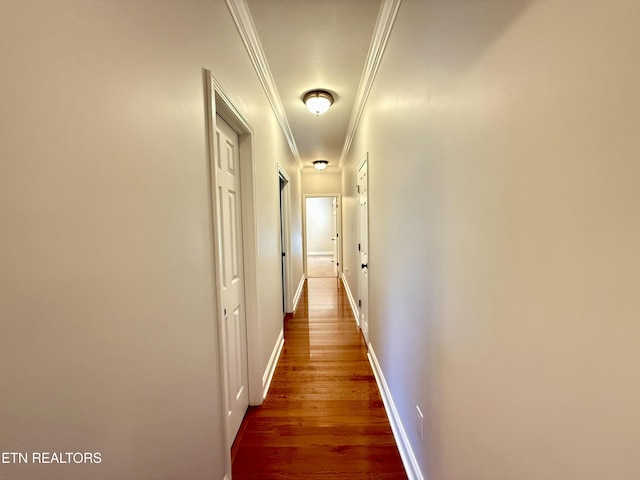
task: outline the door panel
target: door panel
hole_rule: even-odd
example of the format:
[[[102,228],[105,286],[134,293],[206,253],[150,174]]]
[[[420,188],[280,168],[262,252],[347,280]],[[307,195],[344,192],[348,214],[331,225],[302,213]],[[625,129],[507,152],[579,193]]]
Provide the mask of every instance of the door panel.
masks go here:
[[[238,230],[239,223],[237,217],[240,211],[240,206],[237,200],[238,198],[235,191],[229,190],[227,193],[228,197],[229,219],[230,243],[229,245],[231,258],[230,259],[230,264],[231,282],[236,284],[240,279],[239,252],[241,247],[239,244],[239,240],[240,234]]]
[[[217,116],[216,121],[216,169],[216,179],[219,201],[217,207],[218,211],[223,294],[222,298],[223,310],[223,348],[228,415],[227,416],[227,429],[230,446],[234,440],[248,406],[248,379],[246,337],[246,323],[244,293],[241,208],[238,136],[221,117]]]

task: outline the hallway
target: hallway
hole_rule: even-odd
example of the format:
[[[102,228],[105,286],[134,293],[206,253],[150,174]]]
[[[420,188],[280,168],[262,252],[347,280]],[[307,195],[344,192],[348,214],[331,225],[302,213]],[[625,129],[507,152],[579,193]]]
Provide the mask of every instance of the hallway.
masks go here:
[[[299,478],[316,479],[407,479],[366,353],[365,345],[353,317],[345,291],[339,279],[311,278],[306,282],[298,308],[285,327],[285,345],[267,397],[261,407],[249,409],[232,450],[234,480]]]
[[[227,480],[256,479],[408,478],[412,480],[640,480],[640,4],[639,0],[472,1],[418,0],[232,0],[174,1],[0,0],[0,105],[0,479],[61,480]],[[100,453],[100,464],[4,463],[4,455],[47,452]],[[309,243],[310,199],[326,199],[327,229]],[[232,462],[232,443],[249,405],[262,405],[251,410]],[[325,255],[335,258],[318,274],[306,259]],[[367,334],[366,350],[351,312],[356,311]]]

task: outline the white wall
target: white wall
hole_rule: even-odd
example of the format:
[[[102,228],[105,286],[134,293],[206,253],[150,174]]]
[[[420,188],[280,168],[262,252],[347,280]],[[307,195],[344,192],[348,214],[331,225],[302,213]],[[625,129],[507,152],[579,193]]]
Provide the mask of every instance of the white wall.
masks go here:
[[[321,171],[323,172],[309,173],[306,172],[301,174],[302,180],[302,194],[315,194],[340,193],[341,189],[341,173],[335,172],[331,172]]]
[[[215,324],[210,190],[206,146],[203,68],[210,68],[254,127],[257,186],[261,368],[265,367],[282,325],[280,285],[271,279],[280,277],[278,242],[278,182],[276,160],[285,166],[293,182],[292,192],[300,205],[300,176],[223,1],[94,1],[0,2],[0,105],[0,159],[0,265],[0,451],[102,452],[101,465],[0,465],[1,478],[97,479],[180,478],[220,480],[224,474],[218,346]],[[294,269],[302,275],[301,243],[294,244]],[[293,234],[301,236],[300,206],[294,207]]]
[[[640,11],[636,0],[527,2],[404,0],[343,175],[345,242],[345,266],[356,272],[354,223],[356,210],[352,190],[355,166],[369,150],[370,202],[370,333],[373,346],[425,478],[437,480],[533,480],[557,478],[635,480],[640,474],[640,375],[640,294],[640,161]],[[414,426],[416,403],[425,414],[425,439],[421,441]]]
[[[306,229],[307,255],[322,254],[333,254],[333,241],[331,240],[335,234],[333,226],[332,198],[326,197],[308,197],[306,200]]]

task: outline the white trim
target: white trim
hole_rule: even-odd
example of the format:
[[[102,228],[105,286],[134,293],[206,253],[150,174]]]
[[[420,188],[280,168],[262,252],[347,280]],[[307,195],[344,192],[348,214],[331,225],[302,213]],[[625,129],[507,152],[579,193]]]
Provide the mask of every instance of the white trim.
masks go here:
[[[359,309],[356,301],[353,296],[348,282],[343,272],[341,275],[342,283],[344,287],[347,294],[348,298],[356,323],[360,328],[359,319]]]
[[[286,182],[290,182],[290,178],[286,171],[278,161],[277,165],[279,174],[282,175]]]
[[[297,308],[303,289],[306,277],[304,272],[303,272],[297,289],[293,299],[293,309],[294,313]]]
[[[322,251],[318,252],[307,252],[307,255],[310,256],[333,256],[333,251]]]
[[[371,344],[368,344],[368,357],[377,383],[382,397],[383,401],[400,454],[409,480],[424,480],[424,478],[414,454],[397,410],[394,403],[393,399]]]
[[[246,0],[225,0],[244,44],[248,54],[282,131],[300,170],[304,167],[280,97],[257,32]]]
[[[338,169],[342,169],[350,148],[361,118],[368,96],[370,92],[388,41],[393,26],[400,6],[401,0],[383,0],[380,8],[365,65],[360,81],[353,107],[348,129],[343,148],[338,165]]]
[[[266,398],[269,389],[284,343],[284,335],[283,330],[281,330],[273,350],[267,366],[262,378],[263,386],[263,399]]]

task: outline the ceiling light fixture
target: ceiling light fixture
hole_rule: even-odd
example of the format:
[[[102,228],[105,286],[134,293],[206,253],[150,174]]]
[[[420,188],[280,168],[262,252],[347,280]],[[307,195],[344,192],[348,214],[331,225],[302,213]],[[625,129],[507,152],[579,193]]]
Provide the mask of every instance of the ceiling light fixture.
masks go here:
[[[318,170],[320,171],[326,169],[328,164],[328,161],[324,160],[317,160],[313,162],[313,166]]]
[[[324,90],[312,90],[303,95],[303,100],[309,111],[317,116],[326,113],[333,103],[334,101],[332,94]]]

